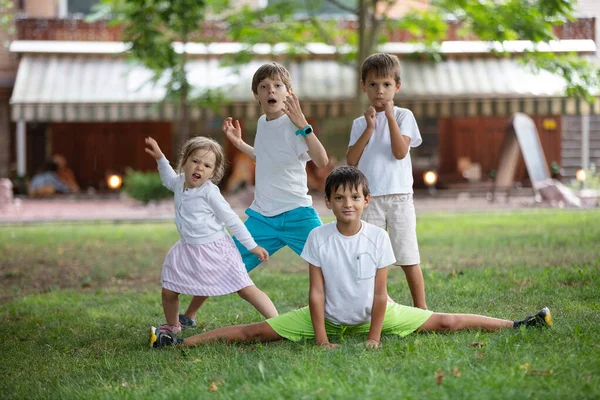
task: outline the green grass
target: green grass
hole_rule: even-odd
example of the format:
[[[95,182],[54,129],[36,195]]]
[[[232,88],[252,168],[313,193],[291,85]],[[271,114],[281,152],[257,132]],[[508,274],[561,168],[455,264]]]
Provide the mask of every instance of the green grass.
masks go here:
[[[419,399],[600,398],[600,211],[539,210],[526,212],[460,215],[444,214],[419,216],[418,231],[429,308],[444,312],[471,312],[511,319],[520,318],[546,305],[552,309],[555,323],[553,330],[510,330],[492,333],[469,331],[451,334],[414,334],[405,338],[385,337],[380,350],[368,351],[361,346],[364,337],[345,337],[341,349],[329,352],[310,343],[213,344],[191,349],[150,350],[146,343],[147,327],[163,321],[159,279],[162,260],[178,236],[172,224],[85,224],[0,227],[0,365],[4,366],[0,387],[1,398],[261,398],[325,399],[336,398]],[[251,274],[255,283],[270,295],[281,313],[307,304],[308,279],[306,265],[293,253],[285,249]],[[260,315],[236,295],[210,299],[198,315],[203,326],[184,335],[229,324],[259,322]],[[410,296],[401,269],[393,268],[389,274],[389,293],[395,300],[410,305]],[[184,306],[190,296],[182,296]]]

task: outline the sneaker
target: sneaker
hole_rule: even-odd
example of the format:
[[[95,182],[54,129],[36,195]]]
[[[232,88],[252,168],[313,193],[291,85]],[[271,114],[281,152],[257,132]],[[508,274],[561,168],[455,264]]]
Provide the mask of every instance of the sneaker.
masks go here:
[[[190,328],[196,328],[196,322],[195,320],[188,317],[183,314],[179,314],[179,322],[181,326],[183,329]]]
[[[161,331],[160,328],[156,328],[152,326],[149,332],[149,345],[154,348],[159,348],[165,346],[171,345],[177,342],[175,335],[170,332],[166,331]]]
[[[524,320],[520,321],[518,325],[523,325],[528,328],[539,327],[549,327],[553,325],[552,317],[550,311],[546,306],[540,311],[534,315],[527,316]]]

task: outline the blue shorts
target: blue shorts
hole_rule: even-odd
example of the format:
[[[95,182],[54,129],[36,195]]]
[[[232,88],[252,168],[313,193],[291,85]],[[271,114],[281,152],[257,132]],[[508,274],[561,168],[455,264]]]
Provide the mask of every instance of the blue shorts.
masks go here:
[[[266,249],[270,256],[283,247],[287,245],[300,256],[309,234],[315,228],[322,225],[319,216],[313,207],[300,207],[272,217],[266,217],[255,211],[249,208],[245,211],[248,216],[245,225],[258,245]],[[258,257],[250,252],[234,237],[234,241],[242,256],[243,261],[248,272],[252,270],[261,263]]]

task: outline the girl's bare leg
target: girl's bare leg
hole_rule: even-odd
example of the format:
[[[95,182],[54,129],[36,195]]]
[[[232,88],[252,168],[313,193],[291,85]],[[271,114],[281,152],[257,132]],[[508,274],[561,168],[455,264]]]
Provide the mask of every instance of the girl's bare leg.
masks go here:
[[[199,309],[208,298],[208,296],[193,296],[193,297],[189,305],[184,314],[187,317],[193,320],[195,320],[196,319],[196,315]]]
[[[237,292],[239,296],[250,303],[266,318],[272,318],[278,316],[278,312],[276,308],[268,296],[254,285],[242,289]]]
[[[472,314],[454,314],[434,313],[417,331],[457,331],[467,329],[480,329],[490,331],[513,327],[513,321],[494,318]]]
[[[224,327],[186,338],[180,345],[191,347],[206,343],[223,340],[228,343],[235,342],[266,342],[282,340],[283,338],[274,331],[267,322],[262,322],[244,325],[239,325]]]
[[[178,316],[179,310],[179,303],[178,296],[179,294],[164,288],[162,288],[162,303],[167,325],[175,326],[175,327],[179,326],[179,320]]]

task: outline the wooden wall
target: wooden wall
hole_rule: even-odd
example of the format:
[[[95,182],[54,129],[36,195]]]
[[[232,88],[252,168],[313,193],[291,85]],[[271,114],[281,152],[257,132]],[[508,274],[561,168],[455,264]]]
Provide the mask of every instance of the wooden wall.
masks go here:
[[[170,122],[129,122],[125,123],[53,123],[48,126],[48,136],[53,154],[61,154],[65,156],[69,166],[74,172],[80,186],[84,189],[91,186],[98,189],[106,188],[106,175],[113,173],[123,174],[128,166],[136,170],[156,170],[156,161],[144,151],[145,146],[144,141],[145,137],[150,136],[157,140],[164,154],[169,155],[172,147]]]
[[[501,144],[510,117],[456,117],[439,119],[440,161],[439,166],[440,181],[444,178],[449,181],[462,180],[457,168],[457,162],[460,157],[468,157],[474,163],[479,163],[482,168],[482,180],[485,180],[490,171],[497,169]],[[554,160],[561,165],[561,116],[532,116],[537,127],[544,153],[549,167]],[[522,156],[515,175],[515,182],[527,178],[527,172]],[[555,121],[555,126],[544,125],[544,119]]]

